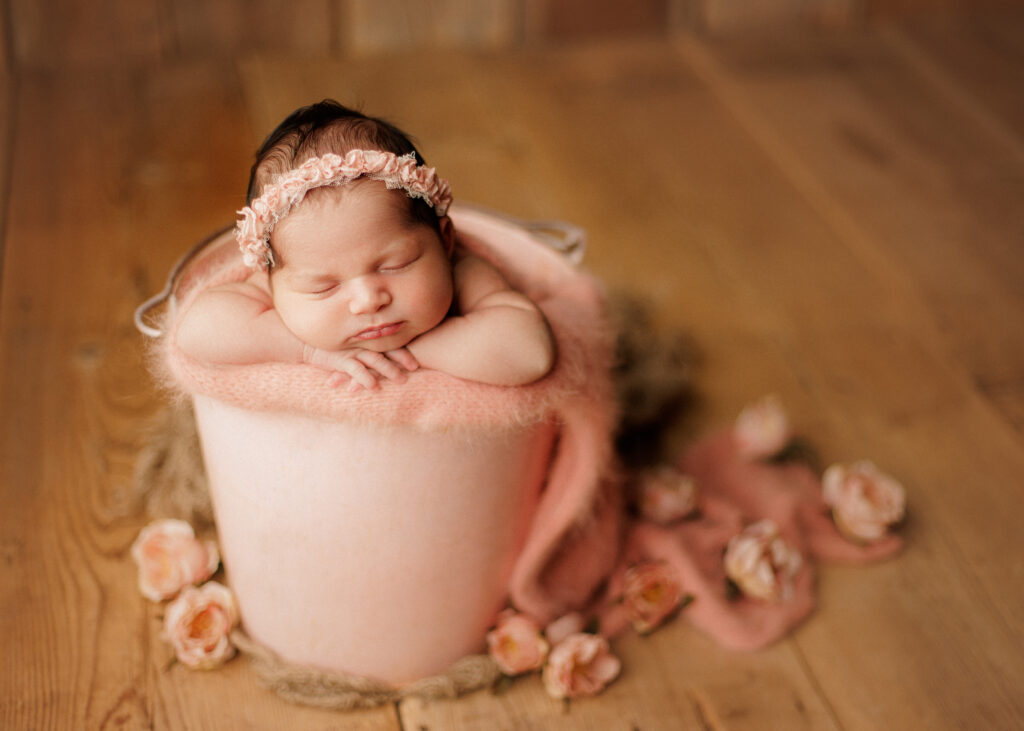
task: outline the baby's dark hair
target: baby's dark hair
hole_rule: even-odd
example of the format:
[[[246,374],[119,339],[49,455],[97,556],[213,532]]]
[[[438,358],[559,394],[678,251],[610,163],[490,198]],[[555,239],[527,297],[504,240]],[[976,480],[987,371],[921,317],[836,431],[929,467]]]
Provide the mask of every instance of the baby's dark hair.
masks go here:
[[[264,141],[258,150],[250,175],[246,201],[248,206],[277,176],[301,166],[308,158],[321,156],[329,152],[344,156],[350,149],[370,149],[393,153],[399,156],[414,153],[420,165],[426,163],[408,135],[391,123],[346,107],[331,98],[297,109],[281,122]],[[439,231],[438,217],[429,204],[422,200],[410,198],[412,218],[418,223],[424,223]]]

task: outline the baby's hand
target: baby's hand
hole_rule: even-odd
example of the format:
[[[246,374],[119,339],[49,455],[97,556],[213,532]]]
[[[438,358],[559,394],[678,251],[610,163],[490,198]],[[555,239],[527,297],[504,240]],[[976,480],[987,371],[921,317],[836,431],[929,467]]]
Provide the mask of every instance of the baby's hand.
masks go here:
[[[336,387],[349,378],[348,392],[355,392],[363,388],[374,390],[380,388],[379,379],[384,378],[400,383],[407,381],[407,373],[419,368],[418,362],[408,350],[401,348],[383,353],[357,348],[334,353],[323,353],[323,361],[316,363],[336,370],[327,380],[327,386]]]

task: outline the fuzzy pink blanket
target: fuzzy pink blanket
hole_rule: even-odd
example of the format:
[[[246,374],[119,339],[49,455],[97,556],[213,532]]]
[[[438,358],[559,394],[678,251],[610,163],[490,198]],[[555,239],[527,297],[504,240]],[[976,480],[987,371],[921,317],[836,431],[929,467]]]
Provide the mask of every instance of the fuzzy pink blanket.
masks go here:
[[[892,534],[871,545],[855,545],[840,535],[829,515],[818,477],[803,463],[779,464],[747,460],[739,454],[731,429],[700,439],[685,452],[678,465],[683,472],[694,477],[700,489],[699,517],[665,527],[639,520],[631,521],[619,565],[608,588],[602,616],[602,632],[614,636],[628,623],[622,608],[611,600],[621,592],[621,575],[628,566],[642,560],[663,560],[675,569],[685,591],[695,598],[683,613],[692,623],[729,649],[755,650],[778,640],[803,620],[814,609],[814,560],[862,564],[890,557],[901,551],[902,540]],[[790,598],[774,602],[729,597],[722,557],[729,539],[749,524],[763,519],[773,519],[786,543],[800,551],[804,561]]]

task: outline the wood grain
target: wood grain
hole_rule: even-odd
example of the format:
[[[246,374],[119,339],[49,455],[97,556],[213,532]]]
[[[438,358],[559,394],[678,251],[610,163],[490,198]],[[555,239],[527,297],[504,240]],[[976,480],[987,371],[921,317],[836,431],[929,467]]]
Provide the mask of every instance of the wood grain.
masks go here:
[[[108,10],[94,10],[68,47],[43,60],[40,48],[71,33],[64,20],[43,30],[44,6],[15,2],[11,15],[30,29],[17,46],[33,62],[2,77],[0,133],[14,130],[14,144],[0,148],[0,183],[8,181],[0,294],[0,551],[0,728],[712,728],[1011,728],[1024,725],[1022,540],[1011,517],[1024,508],[1024,347],[1020,200],[1024,175],[1018,86],[1024,17],[965,26],[932,22],[832,36],[719,42],[633,40],[492,53],[450,50],[311,61],[281,49],[235,62],[207,60],[183,39],[196,31],[158,11],[161,28],[94,53]],[[911,507],[905,554],[877,567],[821,567],[818,612],[790,638],[760,653],[727,653],[681,619],[649,637],[624,636],[615,642],[625,672],[603,696],[563,703],[548,698],[536,676],[455,701],[416,700],[348,716],[290,705],[261,688],[244,660],[206,674],[175,666],[159,636],[161,609],[139,597],[128,549],[142,524],[127,489],[141,426],[162,398],[143,368],[143,344],[130,325],[133,306],[158,289],[169,266],[191,242],[228,221],[241,202],[252,149],[287,111],[326,95],[362,105],[415,133],[428,160],[452,180],[457,197],[527,218],[563,218],[589,229],[588,266],[612,288],[639,292],[652,303],[659,327],[685,330],[700,347],[699,402],[679,428],[673,446],[728,422],[744,403],[768,391],[778,392],[825,462],[870,456],[906,483]],[[124,29],[147,26],[145,3],[127,15]],[[220,4],[204,10],[229,29],[237,25]]]
[[[519,1],[515,0],[437,0],[426,5],[411,5],[400,0],[347,0],[345,11],[339,18],[339,32],[344,48],[355,55],[368,55],[407,51],[420,48],[504,48],[520,41]]]

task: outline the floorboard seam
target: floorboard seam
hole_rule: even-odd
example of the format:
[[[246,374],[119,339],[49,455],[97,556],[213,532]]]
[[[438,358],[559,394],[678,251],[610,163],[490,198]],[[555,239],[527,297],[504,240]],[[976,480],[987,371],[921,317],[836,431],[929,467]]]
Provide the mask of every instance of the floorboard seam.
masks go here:
[[[835,727],[841,731],[845,728],[841,722],[831,702],[806,658],[798,642],[794,640],[789,643],[796,657],[798,663],[803,670],[816,695],[820,699]]]
[[[1024,164],[1024,142],[1016,132],[1003,121],[1001,117],[946,70],[941,63],[904,32],[892,25],[879,29],[879,35],[907,64],[926,83],[949,105],[1009,151],[1017,163]]]
[[[19,75],[15,72],[10,72],[3,94],[3,114],[5,118],[6,135],[0,142],[1,149],[0,158],[6,161],[0,173],[0,294],[2,292],[6,255],[6,250],[12,193],[14,159],[17,118],[17,100],[19,96]]]

